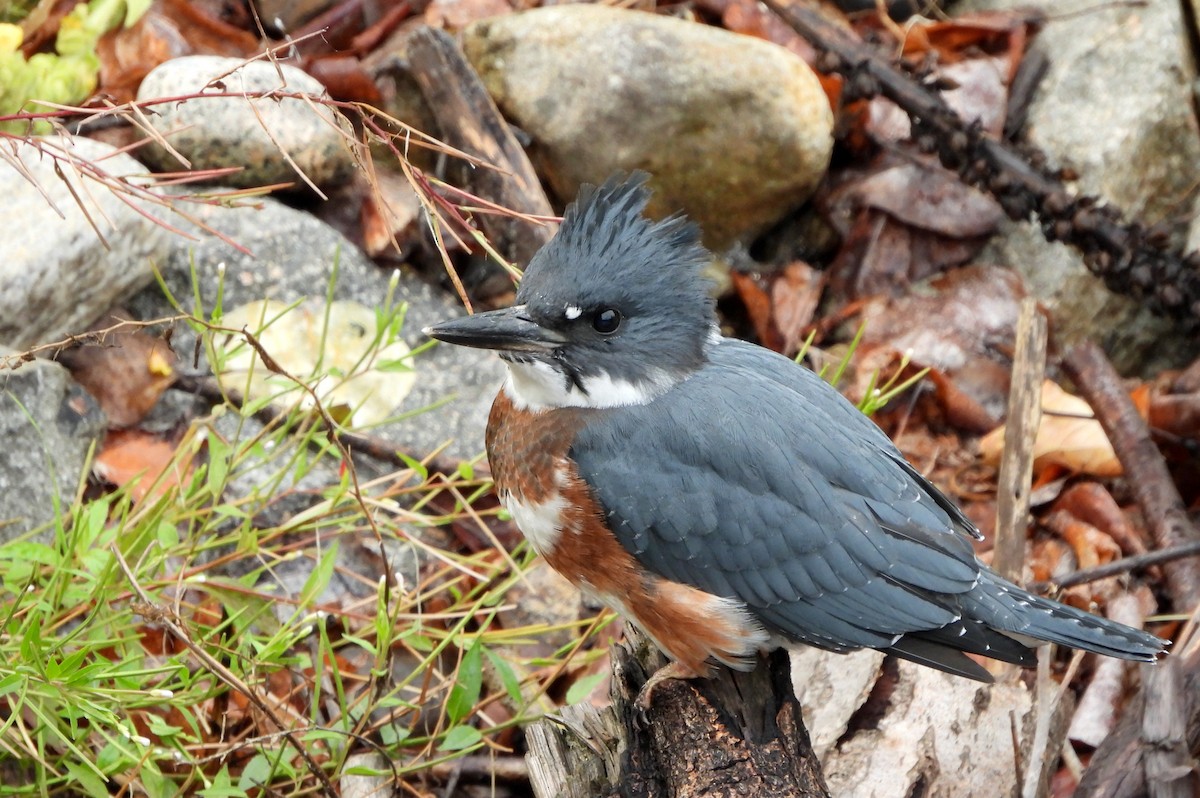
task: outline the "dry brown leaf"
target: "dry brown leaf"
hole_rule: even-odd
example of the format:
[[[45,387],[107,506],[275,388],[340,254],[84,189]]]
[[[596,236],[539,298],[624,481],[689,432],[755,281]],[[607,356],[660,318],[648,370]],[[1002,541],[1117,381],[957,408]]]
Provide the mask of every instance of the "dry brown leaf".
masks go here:
[[[71,372],[74,378],[96,399],[107,416],[111,427],[128,427],[138,423],[156,403],[161,395],[174,381],[176,356],[164,339],[141,331],[120,330],[106,335],[100,343],[87,343],[62,353],[59,359]]]
[[[361,209],[361,226],[364,250],[374,258],[392,251],[394,255],[408,250],[417,237],[422,207],[420,200],[412,186],[404,176],[380,169],[376,174],[371,191],[365,193]]]
[[[1034,446],[1035,470],[1050,465],[1059,465],[1073,472],[1105,477],[1119,476],[1122,472],[1122,468],[1103,429],[1085,400],[1067,393],[1051,380],[1043,382],[1042,399],[1043,413]],[[1002,452],[1005,426],[1001,425],[980,440],[980,449],[986,463],[998,463]]]
[[[805,330],[811,325],[825,285],[825,272],[819,271],[804,262],[796,261],[785,267],[772,284],[770,292],[774,324],[782,337],[782,352],[789,355],[795,354],[803,341]]]

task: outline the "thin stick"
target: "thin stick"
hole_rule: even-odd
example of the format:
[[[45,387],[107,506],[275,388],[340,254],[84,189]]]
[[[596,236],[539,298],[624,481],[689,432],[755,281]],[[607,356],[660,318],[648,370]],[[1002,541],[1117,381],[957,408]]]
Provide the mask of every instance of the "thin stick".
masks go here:
[[[1008,415],[998,482],[996,534],[992,566],[1001,575],[1014,582],[1020,582],[1024,562],[1026,531],[1028,526],[1035,441],[1041,417],[1041,388],[1044,377],[1047,341],[1046,320],[1039,312],[1035,298],[1027,298],[1022,301],[1016,332],[1014,363],[1010,387]]]
[[[1200,534],[1187,516],[1184,504],[1161,454],[1151,438],[1148,428],[1104,353],[1095,343],[1088,341],[1074,346],[1063,359],[1063,368],[1087,399],[1111,442],[1157,547],[1161,549],[1173,549],[1200,541]],[[1200,560],[1176,558],[1163,563],[1167,586],[1176,610],[1189,612],[1200,603]]]

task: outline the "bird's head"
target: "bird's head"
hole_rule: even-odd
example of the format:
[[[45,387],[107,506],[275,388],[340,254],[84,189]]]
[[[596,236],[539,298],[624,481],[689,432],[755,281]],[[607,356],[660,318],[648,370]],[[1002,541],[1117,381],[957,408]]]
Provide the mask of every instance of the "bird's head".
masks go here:
[[[695,226],[679,215],[655,223],[643,215],[649,194],[644,173],[625,178],[616,176],[599,187],[585,185],[566,211],[559,233],[534,256],[523,275],[514,307],[438,323],[424,330],[429,336],[449,343],[496,350],[511,368],[506,390],[518,405],[540,408],[569,406],[610,407],[648,402],[704,364],[708,347],[717,335],[713,301],[701,270],[709,259]]]

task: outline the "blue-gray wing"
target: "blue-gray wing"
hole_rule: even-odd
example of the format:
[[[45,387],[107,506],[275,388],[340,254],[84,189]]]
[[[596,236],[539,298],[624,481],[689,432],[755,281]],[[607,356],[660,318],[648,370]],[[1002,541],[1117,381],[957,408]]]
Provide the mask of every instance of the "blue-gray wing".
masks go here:
[[[974,638],[977,624],[961,622],[961,598],[976,585],[980,570],[967,534],[975,531],[957,509],[913,470],[881,431],[814,374],[775,354],[728,340],[715,347],[708,366],[654,402],[598,415],[577,437],[570,454],[604,510],[618,541],[652,572],[715,594],[740,599],[766,626],[789,637],[829,649],[890,648],[906,633],[933,630]]]

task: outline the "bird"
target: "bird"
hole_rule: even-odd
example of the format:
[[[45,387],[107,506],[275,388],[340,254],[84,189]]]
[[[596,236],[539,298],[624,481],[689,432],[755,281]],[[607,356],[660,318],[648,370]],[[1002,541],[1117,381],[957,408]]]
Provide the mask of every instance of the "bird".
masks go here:
[[[423,331],[441,342],[496,351],[508,368],[486,422],[486,451],[498,497],[534,550],[569,581],[639,627],[668,658],[639,693],[638,705],[648,708],[654,686],[665,680],[709,677],[717,665],[750,671],[760,651],[805,645],[840,653],[869,648],[983,683],[993,678],[968,652],[1027,667],[1036,664],[1036,645],[1053,643],[1128,660],[1154,662],[1169,643],[1155,636],[1028,592],[994,572],[977,557],[972,542],[983,537],[958,506],[914,468],[879,427],[813,371],[776,352],[720,333],[699,230],[680,213],[655,222],[644,214],[650,195],[647,174],[634,172],[581,188],[555,235],[529,260],[512,306],[440,322]]]

